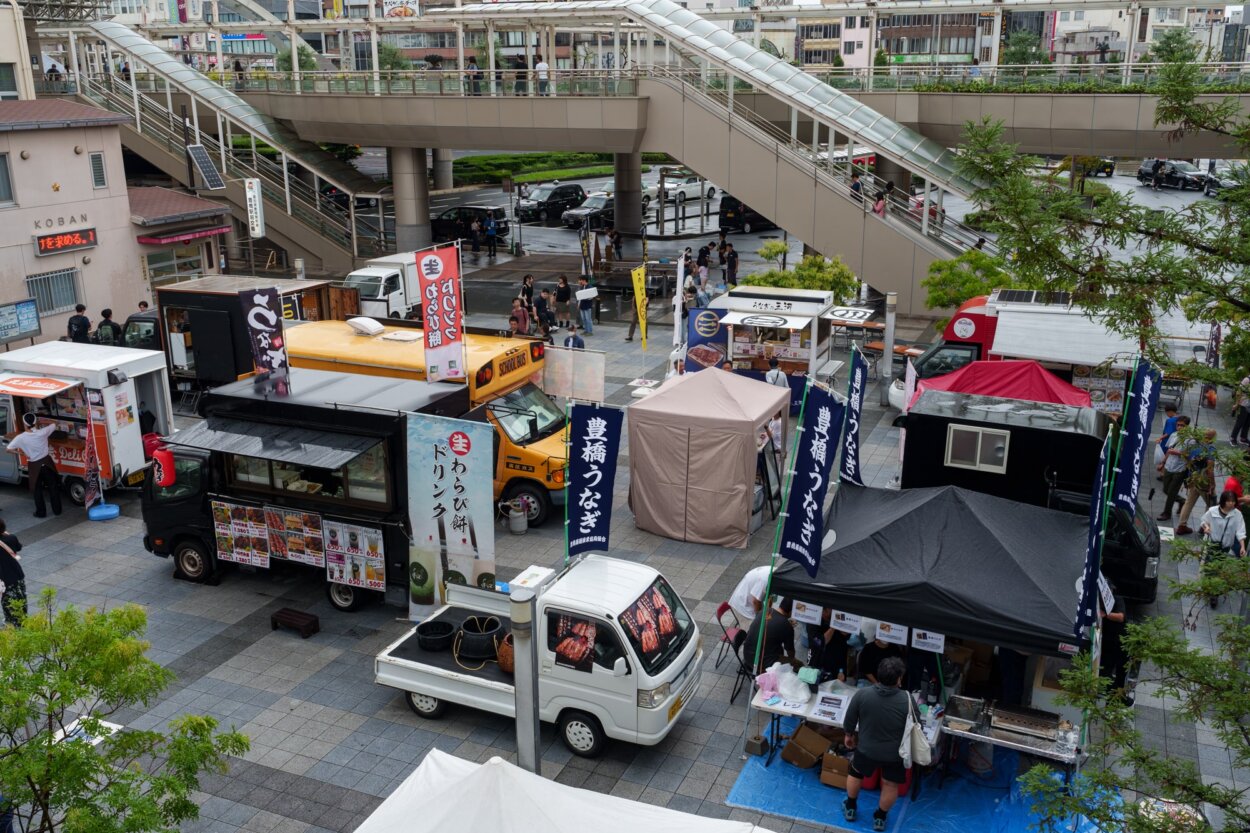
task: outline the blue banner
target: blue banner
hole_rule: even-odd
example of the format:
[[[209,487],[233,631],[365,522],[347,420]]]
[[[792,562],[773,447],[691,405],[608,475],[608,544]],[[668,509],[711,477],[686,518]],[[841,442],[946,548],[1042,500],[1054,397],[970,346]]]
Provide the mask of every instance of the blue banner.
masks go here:
[[[620,409],[586,404],[575,404],[571,410],[570,429],[570,454],[567,487],[568,556],[584,552],[608,550],[614,485],[624,411]]]
[[[840,479],[860,486],[864,485],[859,458],[859,441],[861,412],[866,386],[868,367],[864,357],[857,349],[853,349],[848,388],[846,415],[846,425],[842,442],[842,453],[839,473]]]
[[[778,555],[801,564],[812,577],[816,576],[819,565],[824,534],[824,516],[823,507],[837,446],[845,405],[822,387],[812,385],[808,388],[799,444],[793,464],[784,522]]]
[[[1074,633],[1078,640],[1084,639],[1086,629],[1094,625],[1097,619],[1100,567],[1100,557],[1106,507],[1106,486],[1108,471],[1108,459],[1111,440],[1109,436],[1104,443],[1090,501],[1089,523],[1085,564],[1080,584],[1080,596],[1074,624]]]
[[[1114,487],[1112,492],[1114,504],[1122,508],[1132,516],[1136,509],[1143,465],[1149,443],[1152,420],[1158,403],[1161,385],[1161,374],[1145,358],[1139,358],[1123,419],[1120,449],[1116,462]]]
[[[687,373],[709,368],[718,368],[728,358],[728,328],[721,325],[720,320],[725,311],[700,308],[688,309],[688,329],[685,368]]]

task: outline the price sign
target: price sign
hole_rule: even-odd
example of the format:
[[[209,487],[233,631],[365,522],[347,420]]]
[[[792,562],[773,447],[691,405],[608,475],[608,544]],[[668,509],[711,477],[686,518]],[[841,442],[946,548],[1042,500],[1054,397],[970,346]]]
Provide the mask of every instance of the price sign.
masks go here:
[[[45,256],[63,252],[92,248],[98,245],[96,230],[92,228],[35,236],[34,240],[37,256]]]

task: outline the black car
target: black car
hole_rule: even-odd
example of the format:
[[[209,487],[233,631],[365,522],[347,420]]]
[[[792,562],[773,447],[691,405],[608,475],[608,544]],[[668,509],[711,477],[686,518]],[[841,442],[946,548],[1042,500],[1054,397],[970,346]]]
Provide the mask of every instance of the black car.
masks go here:
[[[1224,196],[1223,191],[1246,184],[1247,178],[1247,169],[1242,166],[1234,166],[1223,165],[1217,167],[1213,173],[1208,173],[1205,180],[1203,189],[1206,196],[1220,198]]]
[[[431,219],[431,234],[434,241],[446,241],[469,237],[471,224],[475,218],[484,225],[488,214],[493,215],[497,223],[496,236],[502,239],[509,235],[509,224],[506,208],[476,205],[463,205],[448,209]]]
[[[775,223],[763,215],[747,206],[736,198],[726,193],[722,193],[719,208],[719,227],[723,230],[739,230],[748,234],[756,230],[777,228]]]
[[[585,201],[587,195],[582,186],[575,184],[562,184],[558,182],[536,186],[530,193],[528,197],[520,200],[517,210],[518,220],[522,222],[545,222],[551,219],[562,217],[564,212],[580,205]]]
[[[582,204],[563,213],[562,220],[566,227],[576,229],[587,223],[591,229],[609,227],[614,223],[614,198],[609,194],[602,192],[597,192],[589,195]]]
[[[1161,172],[1161,185],[1178,188],[1183,191],[1191,187],[1199,191],[1205,186],[1206,175],[1194,165],[1183,161],[1163,160],[1163,166]],[[1149,185],[1153,182],[1153,167],[1156,159],[1147,159],[1142,162],[1137,173],[1137,178],[1142,184]]]

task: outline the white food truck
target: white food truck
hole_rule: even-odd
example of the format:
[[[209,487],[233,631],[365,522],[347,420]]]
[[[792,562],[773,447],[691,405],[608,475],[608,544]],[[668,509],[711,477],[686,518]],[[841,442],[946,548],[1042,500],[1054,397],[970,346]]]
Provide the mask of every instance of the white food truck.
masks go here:
[[[539,710],[542,721],[557,724],[564,743],[578,756],[595,757],[609,738],[650,746],[665,738],[698,689],[703,653],[700,632],[679,596],[656,570],[644,565],[593,554],[576,560],[561,571],[531,566],[510,585],[531,587],[537,594],[534,634],[538,649]],[[449,643],[441,649],[421,640],[415,627],[375,657],[375,682],[402,690],[412,711],[429,720],[441,716],[449,704],[459,704],[515,718],[514,680],[493,661],[465,661]],[[447,585],[448,603],[421,624],[444,621],[457,628],[471,616],[499,618],[503,632],[510,630],[508,595],[467,586]]]
[[[408,252],[371,259],[364,266],[349,273],[344,282],[345,287],[357,289],[359,296],[360,310],[363,315],[381,318],[402,318],[414,304],[419,303],[420,299],[416,258],[417,252]]]

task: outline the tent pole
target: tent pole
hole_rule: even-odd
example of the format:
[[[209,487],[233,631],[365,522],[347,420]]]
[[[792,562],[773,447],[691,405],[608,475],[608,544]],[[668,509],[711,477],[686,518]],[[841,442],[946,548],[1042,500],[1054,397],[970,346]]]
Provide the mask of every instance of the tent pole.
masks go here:
[[[569,501],[571,496],[569,489],[571,446],[571,432],[568,427],[571,419],[571,400],[566,398],[565,409],[565,449],[564,486],[565,493],[564,510],[564,564],[567,568],[569,560]]]

